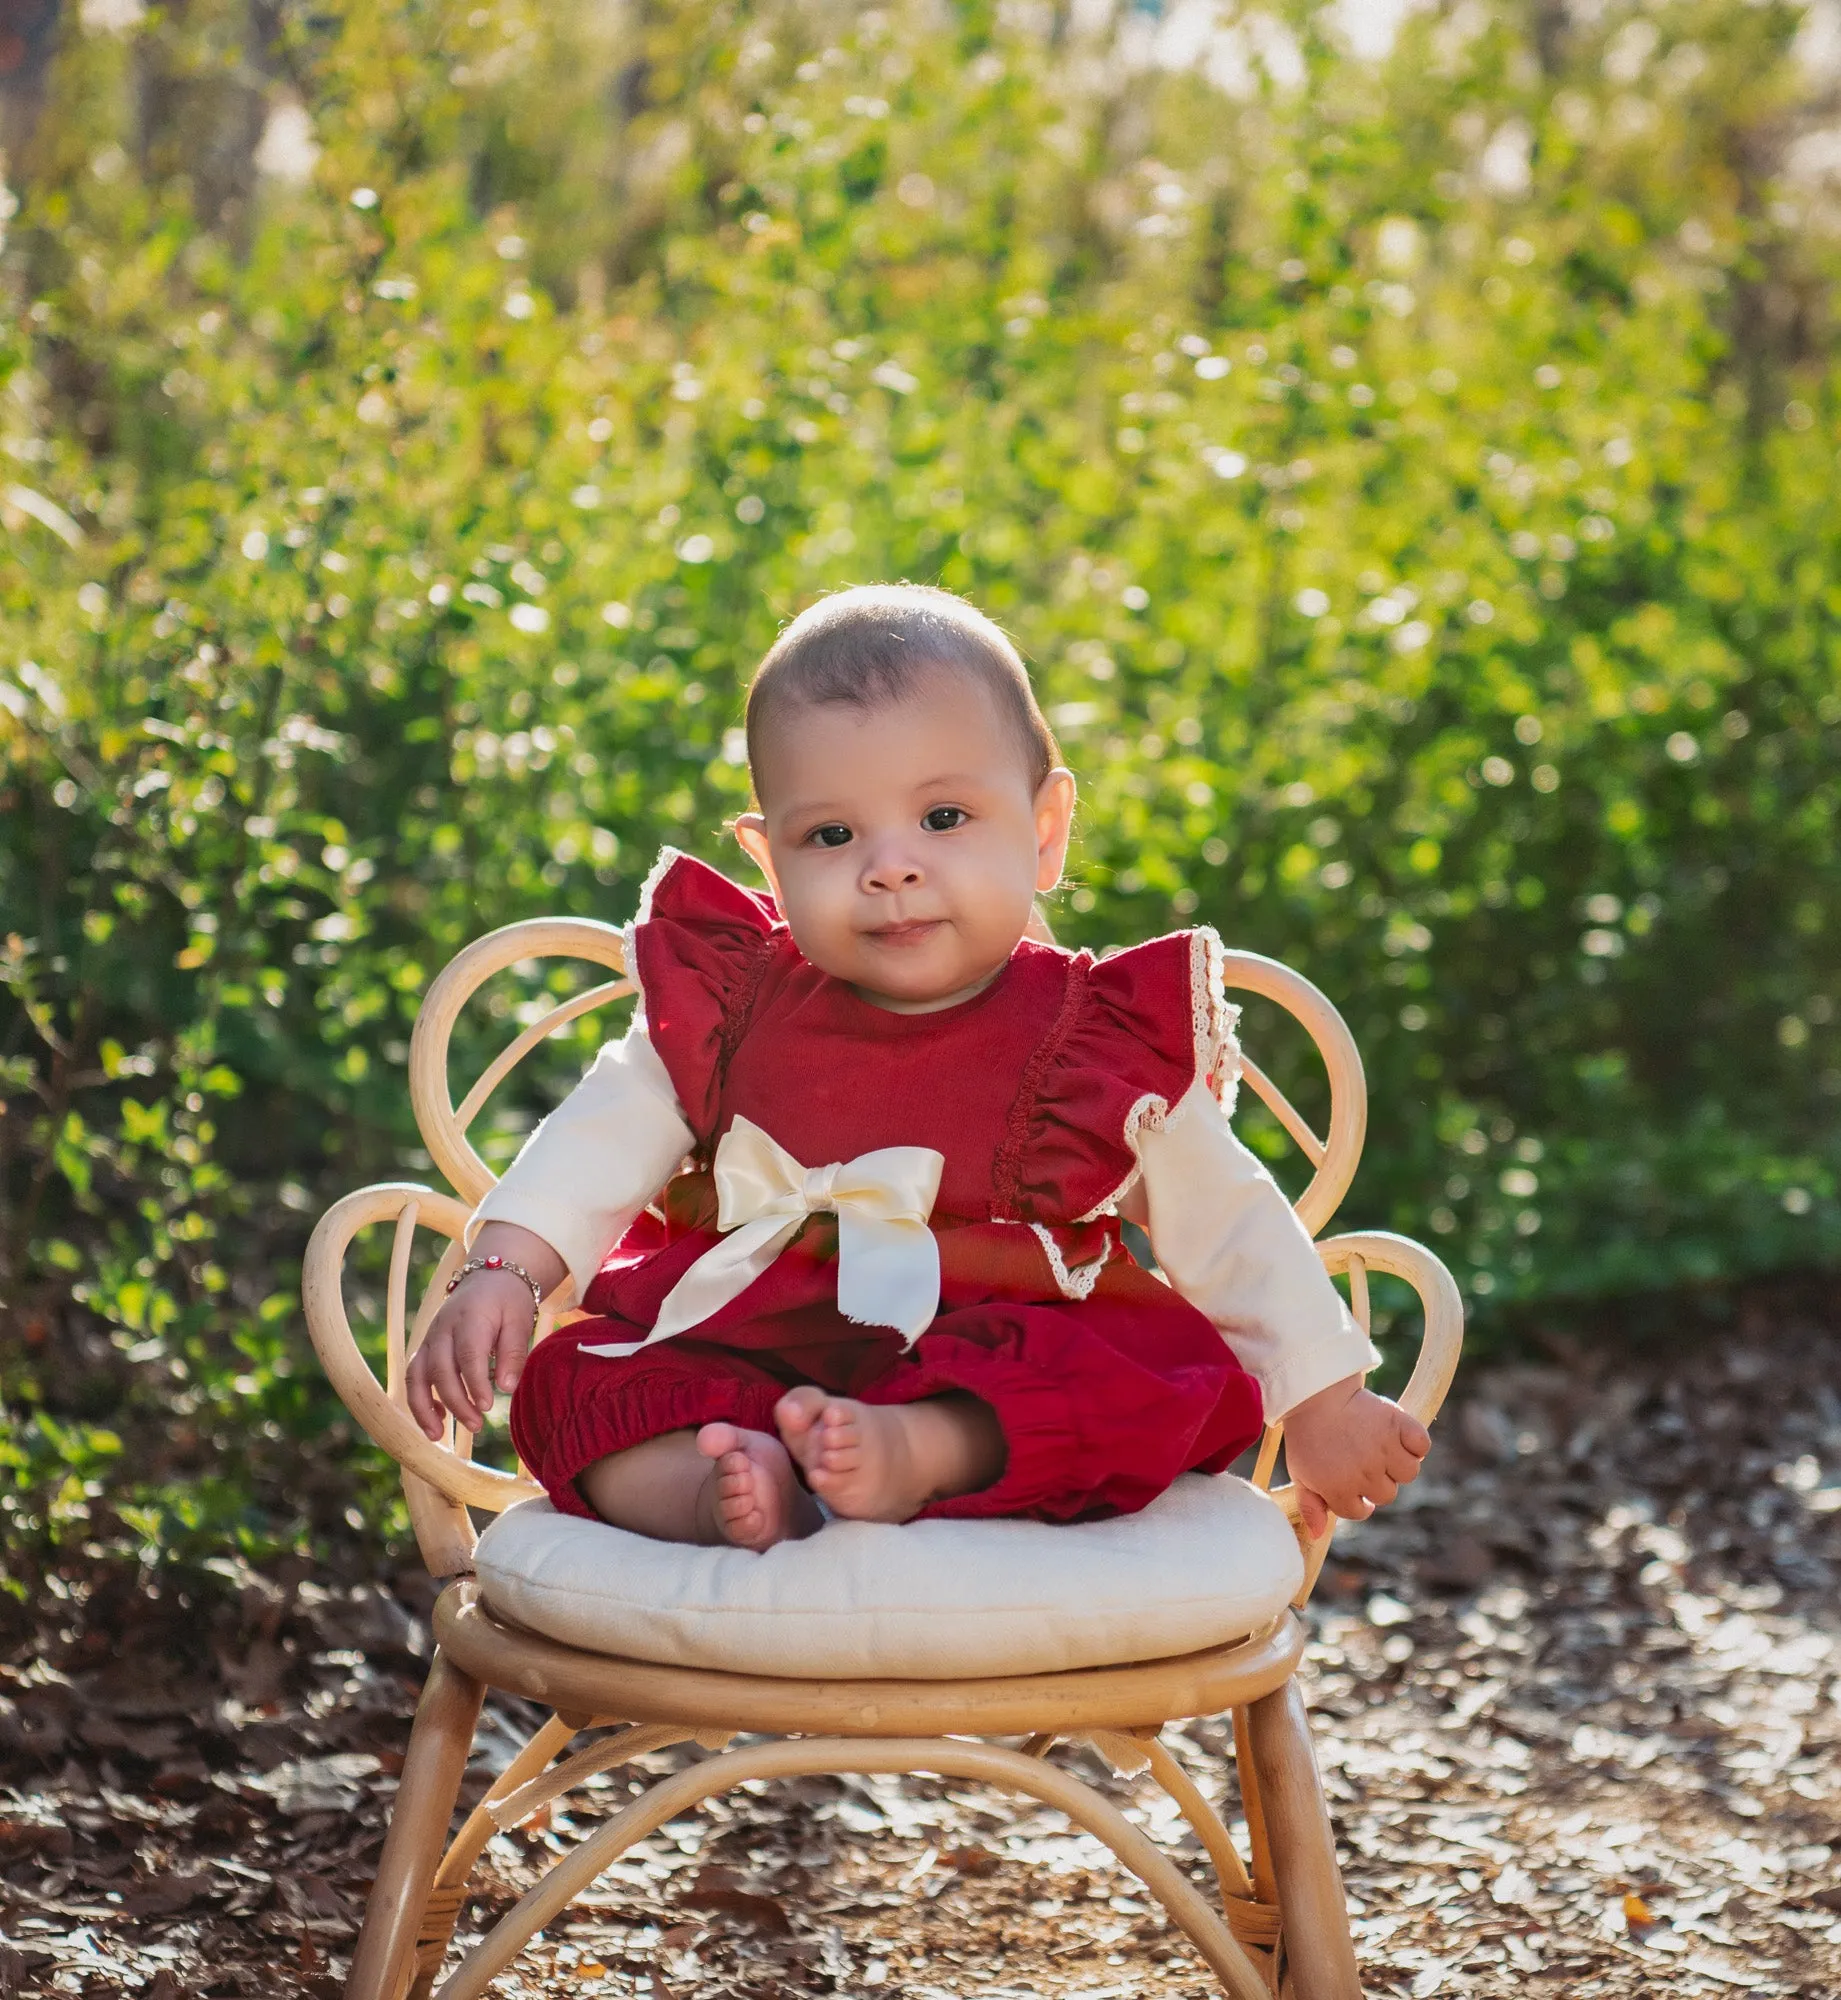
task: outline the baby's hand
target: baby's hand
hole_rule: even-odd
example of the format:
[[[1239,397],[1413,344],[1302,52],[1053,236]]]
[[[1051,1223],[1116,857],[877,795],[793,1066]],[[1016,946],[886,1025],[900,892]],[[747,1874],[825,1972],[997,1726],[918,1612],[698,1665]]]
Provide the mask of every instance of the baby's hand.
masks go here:
[[[1417,1477],[1431,1440],[1425,1427],[1393,1402],[1363,1389],[1360,1376],[1350,1376],[1317,1393],[1288,1412],[1283,1420],[1288,1470],[1299,1491],[1304,1527],[1313,1538],[1327,1530],[1331,1515],[1362,1520]]]
[[[478,1270],[469,1275],[443,1305],[406,1370],[406,1392],[411,1412],[430,1439],[440,1440],[445,1413],[450,1413],[470,1431],[478,1432],[491,1408],[496,1390],[508,1394],[515,1386],[530,1345],[534,1318],[531,1288],[513,1273],[500,1270]]]

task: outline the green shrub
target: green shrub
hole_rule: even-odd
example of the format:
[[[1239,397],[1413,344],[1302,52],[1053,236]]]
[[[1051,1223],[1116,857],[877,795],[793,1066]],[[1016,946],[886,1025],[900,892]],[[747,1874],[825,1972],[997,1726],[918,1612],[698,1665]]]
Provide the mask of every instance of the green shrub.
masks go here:
[[[401,1069],[425,981],[472,934],[539,911],[624,916],[661,840],[722,857],[721,821],[743,803],[737,691],[779,621],[819,589],[875,576],[940,579],[1018,634],[1084,789],[1083,832],[1057,930],[1096,946],[1198,920],[1304,968],[1345,1009],[1370,1065],[1374,1136],[1348,1214],[1427,1235],[1479,1303],[1669,1285],[1833,1258],[1840,1247],[1837,564],[1827,245],[1780,157],[1802,107],[1789,8],[1668,5],[1531,45],[1510,8],[1411,17],[1386,64],[1350,59],[1306,9],[1229,94],[1191,69],[1099,57],[1065,20],[921,6],[643,9],[615,35],[596,11],[401,7],[285,17],[275,45],[245,47],[243,13],[205,3],[117,35],[69,26],[35,136],[17,156],[0,363],[7,384],[0,702],[6,1348],[12,1519],[20,1541],[117,1532],[166,1548],[331,1529],[349,1500],[348,1431],[316,1381],[294,1308],[298,1253],[314,1214],[356,1180],[419,1165]],[[260,65],[304,96],[322,152],[306,185],[252,175],[251,72]],[[488,1115],[487,1151],[507,1158],[538,1105],[509,1099]],[[555,1050],[556,1090],[594,1041],[587,1023]],[[1118,32],[1142,55],[1158,26],[1138,12]]]

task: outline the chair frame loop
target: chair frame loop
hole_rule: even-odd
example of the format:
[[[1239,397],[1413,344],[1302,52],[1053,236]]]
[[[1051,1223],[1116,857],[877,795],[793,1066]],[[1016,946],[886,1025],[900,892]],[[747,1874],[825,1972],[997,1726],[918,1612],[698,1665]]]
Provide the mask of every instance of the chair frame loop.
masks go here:
[[[573,957],[625,975],[627,942],[616,926],[585,919],[532,919],[502,927],[466,946],[432,983],[422,1003],[411,1039],[409,1078],[412,1109],[427,1151],[471,1211],[495,1183],[496,1177],[470,1143],[466,1128],[496,1084],[548,1034],[594,1008],[637,990],[631,980],[623,977],[561,1003],[515,1040],[463,1100],[468,1116],[463,1122],[449,1093],[448,1062],[453,1028],[466,1003],[495,973],[529,960]]]
[[[1336,1212],[1356,1172],[1365,1138],[1368,1114],[1365,1074],[1356,1042],[1336,1008],[1313,982],[1275,959],[1247,951],[1225,950],[1221,955],[1223,983],[1228,990],[1248,992],[1276,1003],[1294,1016],[1312,1037],[1327,1072],[1331,1096],[1330,1130],[1321,1140],[1261,1067],[1241,1053],[1243,1078],[1303,1151],[1315,1169],[1312,1180],[1293,1205],[1311,1236],[1316,1236]]]

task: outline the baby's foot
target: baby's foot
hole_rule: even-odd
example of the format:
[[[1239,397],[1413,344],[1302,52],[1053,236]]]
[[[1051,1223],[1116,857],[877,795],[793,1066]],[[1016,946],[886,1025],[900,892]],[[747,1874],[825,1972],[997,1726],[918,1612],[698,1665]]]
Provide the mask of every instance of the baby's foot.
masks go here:
[[[775,1424],[813,1491],[841,1518],[894,1522],[908,1521],[933,1499],[970,1491],[989,1484],[1002,1471],[1002,1435],[988,1406],[969,1397],[941,1397],[900,1406],[871,1406],[804,1385],[783,1397],[775,1408]]]
[[[914,1465],[904,1407],[870,1407],[852,1399],[832,1396],[817,1387],[805,1386],[789,1391],[775,1408],[775,1422],[786,1447],[798,1461],[812,1490],[841,1518],[899,1522],[911,1519],[932,1495]]]
[[[801,1486],[785,1447],[774,1437],[725,1422],[705,1424],[696,1436],[699,1453],[713,1461],[698,1508],[716,1540],[759,1552],[779,1542],[808,1535],[823,1523],[818,1508]]]

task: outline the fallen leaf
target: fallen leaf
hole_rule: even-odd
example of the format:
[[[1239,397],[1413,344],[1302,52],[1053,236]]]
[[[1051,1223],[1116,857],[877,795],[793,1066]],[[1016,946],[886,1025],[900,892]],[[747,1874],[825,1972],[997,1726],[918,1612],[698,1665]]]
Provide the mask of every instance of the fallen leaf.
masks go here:
[[[1686,1966],[1690,1972],[1724,1985],[1750,1988],[1757,1984],[1753,1974],[1733,1963],[1716,1959],[1707,1954],[1697,1954],[1687,1957]]]
[[[982,1878],[995,1872],[1001,1864],[1001,1857],[983,1846],[970,1845],[947,1848],[941,1851],[938,1858],[942,1865],[970,1878]]]
[[[1537,1886],[1531,1874],[1517,1862],[1511,1862],[1501,1870],[1491,1887],[1491,1899],[1500,1906],[1523,1905],[1530,1903],[1537,1892]]]
[[[1522,1937],[1512,1931],[1503,1936],[1502,1942],[1510,1964],[1517,1970],[1531,1972],[1543,1970],[1544,1960]]]
[[[220,1857],[214,1857],[210,1864],[215,1869],[252,1883],[267,1886],[273,1881],[272,1875],[267,1871],[251,1867],[246,1864]]]
[[[11,1860],[41,1852],[66,1855],[71,1851],[72,1841],[68,1828],[45,1819],[0,1817],[0,1859]]]
[[[792,1925],[784,1907],[773,1897],[725,1887],[705,1888],[699,1885],[690,1889],[678,1899],[681,1906],[712,1911],[737,1917],[779,1935],[791,1935]]]
[[[202,1759],[194,1755],[175,1759],[163,1765],[149,1781],[149,1789],[161,1797],[189,1800],[203,1797],[210,1789],[210,1770]]]
[[[1634,1892],[1626,1892],[1623,1897],[1623,1913],[1626,1926],[1633,1931],[1653,1927],[1656,1919],[1644,1899]]]
[[[378,1758],[367,1753],[341,1753],[333,1755],[290,1761],[247,1781],[251,1786],[272,1796],[279,1810],[291,1817],[322,1812],[342,1813],[350,1811],[363,1797],[362,1781],[379,1771]]]
[[[129,1888],[123,1895],[122,1908],[134,1918],[164,1917],[190,1910],[199,1904],[216,1899],[223,1893],[213,1881],[208,1871],[201,1870],[195,1873],[157,1875]]]

